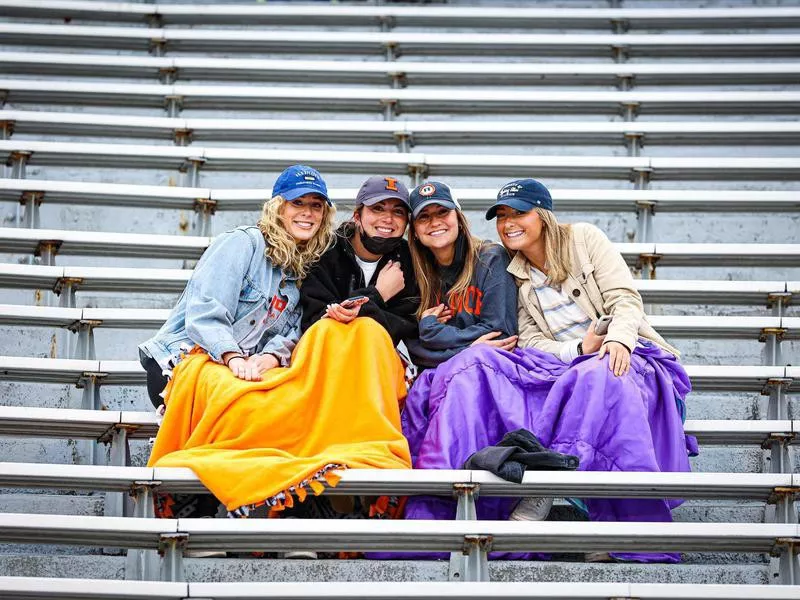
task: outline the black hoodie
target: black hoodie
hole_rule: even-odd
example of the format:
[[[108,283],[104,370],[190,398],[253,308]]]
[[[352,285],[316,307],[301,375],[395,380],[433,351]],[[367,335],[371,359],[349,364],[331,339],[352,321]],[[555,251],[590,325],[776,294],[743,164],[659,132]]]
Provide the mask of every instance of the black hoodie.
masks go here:
[[[413,267],[407,242],[403,240],[395,251],[382,256],[370,281],[365,283],[363,272],[357,262],[351,240],[356,231],[353,222],[347,222],[338,228],[334,246],[324,253],[319,262],[314,265],[302,283],[300,290],[300,301],[303,311],[301,325],[303,332],[324,316],[328,304],[339,303],[350,297],[363,295],[368,297],[370,301],[361,306],[359,316],[373,318],[387,330],[396,346],[402,339],[412,339],[418,337],[418,327],[415,314],[419,304],[419,294],[415,283]],[[385,303],[375,286],[380,271],[390,259],[400,263],[405,278],[405,288]]]

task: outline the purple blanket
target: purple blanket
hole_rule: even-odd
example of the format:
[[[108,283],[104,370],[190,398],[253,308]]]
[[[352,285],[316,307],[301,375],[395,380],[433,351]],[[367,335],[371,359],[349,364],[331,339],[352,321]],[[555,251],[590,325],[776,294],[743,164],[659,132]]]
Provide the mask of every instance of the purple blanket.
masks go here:
[[[629,375],[617,378],[608,370],[608,357],[598,361],[595,355],[581,356],[568,366],[550,354],[532,349],[503,352],[482,344],[466,350],[434,369],[424,372],[416,381],[408,397],[403,415],[403,430],[409,442],[414,469],[459,469],[473,452],[498,442],[505,433],[520,428],[529,429],[549,449],[580,457],[580,470],[605,471],[690,472],[689,455],[697,452],[696,439],[683,433],[683,401],[691,386],[685,370],[673,356],[646,341],[634,350]],[[591,521],[671,521],[670,511],[682,500],[632,499],[588,499],[584,501]],[[408,499],[406,519],[452,519],[455,515],[455,501],[441,498],[419,497]],[[484,498],[477,501],[478,519],[506,520],[516,501],[507,499]],[[677,554],[619,554],[611,555],[622,560],[678,562]]]

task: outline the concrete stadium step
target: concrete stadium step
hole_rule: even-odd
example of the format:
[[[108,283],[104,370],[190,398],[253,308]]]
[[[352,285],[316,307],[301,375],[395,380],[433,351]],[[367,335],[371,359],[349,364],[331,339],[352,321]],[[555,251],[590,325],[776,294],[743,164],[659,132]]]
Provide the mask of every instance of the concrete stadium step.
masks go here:
[[[795,114],[800,100],[800,92],[780,90],[776,91],[591,91],[537,91],[494,89],[397,89],[313,86],[309,87],[181,84],[155,84],[87,82],[23,79],[0,79],[0,88],[8,105],[53,103],[162,108],[173,98],[183,109],[256,110],[312,111],[369,112],[384,114],[388,107],[399,114],[449,111],[453,113],[598,114],[616,115],[631,110],[642,116],[661,114]]]
[[[0,158],[8,164],[20,163],[22,169],[39,166],[78,166],[83,168],[154,169],[187,169],[190,164],[205,171],[251,171],[278,170],[290,163],[313,164],[322,171],[355,174],[388,170],[419,174],[431,178],[462,175],[513,176],[526,171],[538,173],[540,177],[552,177],[630,179],[646,172],[652,180],[799,180],[800,176],[796,158],[732,157],[700,157],[692,158],[541,155],[461,154],[434,154],[415,152],[387,152],[253,149],[232,147],[184,146],[55,142],[19,140],[0,140]]]
[[[10,202],[26,202],[34,199],[38,204],[97,205],[120,207],[140,207],[168,209],[195,209],[202,205],[210,205],[217,211],[246,210],[260,210],[268,194],[264,189],[221,189],[42,180],[0,178],[0,200]],[[658,212],[696,212],[699,206],[705,212],[749,212],[756,208],[762,212],[800,212],[800,204],[796,192],[767,190],[759,191],[727,190],[652,190],[561,189],[555,188],[551,193],[560,210],[573,210],[597,212],[612,211],[634,211],[639,203],[646,203]],[[453,192],[465,209],[484,209],[493,203],[497,193],[495,188],[453,188]],[[358,188],[331,188],[329,193],[334,202],[353,205]]]
[[[126,56],[95,54],[69,54],[53,52],[0,52],[0,72],[6,74],[153,78],[169,76],[175,81],[204,80],[296,82],[299,77],[310,83],[361,84],[391,84],[395,82],[402,87],[421,85],[536,85],[617,85],[623,82],[638,85],[712,85],[797,84],[800,66],[792,62],[684,62],[672,63],[660,61],[649,63],[550,63],[395,61],[383,62],[330,60],[266,59],[202,57]]]
[[[141,5],[135,3],[50,0],[1,0],[0,5],[3,14],[14,17],[114,21],[146,24],[154,21],[166,25],[218,25],[222,24],[328,26],[378,26],[385,24],[393,27],[430,26],[497,28],[576,28],[605,29],[623,25],[626,30],[633,28],[719,28],[796,27],[800,25],[800,10],[794,7],[758,6],[754,7],[696,8],[685,7],[659,8],[576,8],[515,6],[512,14],[506,7],[480,6],[395,6],[390,4],[378,6],[231,5],[222,3],[206,5],[199,12],[194,4],[165,3]]]
[[[408,32],[316,31],[313,36],[299,36],[294,32],[283,29],[263,29],[255,30],[132,28],[134,27],[0,23],[0,43],[7,45],[37,45],[148,51],[154,45],[161,45],[178,52],[244,52],[317,53],[385,55],[388,48],[401,55],[558,56],[578,57],[591,56],[610,57],[618,47],[631,57],[795,56],[800,49],[800,36],[792,34],[638,34],[551,34],[505,33],[501,37],[493,33]]]
[[[277,582],[316,581],[444,581],[447,577],[447,561],[422,561],[314,560],[207,558],[185,560],[187,579],[194,582],[272,581]],[[768,565],[725,565],[593,564],[557,561],[548,562],[490,561],[489,568],[493,581],[522,582],[559,582],[565,580],[591,582],[648,582],[743,585],[763,585],[769,582]],[[7,575],[124,579],[125,556],[75,556],[0,555],[0,573]]]
[[[8,132],[25,135],[53,135],[163,139],[199,142],[208,141],[282,142],[295,141],[328,144],[333,142],[362,144],[369,143],[421,145],[430,144],[496,144],[509,145],[517,143],[580,144],[624,144],[635,138],[648,145],[655,144],[800,144],[800,123],[779,121],[714,122],[702,121],[637,122],[515,121],[407,121],[395,122],[262,119],[218,119],[180,118],[11,110],[0,110],[0,127],[4,124]]]

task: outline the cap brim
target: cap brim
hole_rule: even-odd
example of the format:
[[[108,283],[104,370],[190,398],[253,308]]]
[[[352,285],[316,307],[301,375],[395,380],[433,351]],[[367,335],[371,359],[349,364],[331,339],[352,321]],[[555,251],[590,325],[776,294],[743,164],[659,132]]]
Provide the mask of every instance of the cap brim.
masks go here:
[[[401,201],[404,205],[404,206],[410,210],[410,205],[408,199],[401,196],[396,193],[384,193],[369,198],[361,202],[362,205],[371,206],[379,202],[391,199],[396,199]]]
[[[413,211],[413,217],[416,218],[423,209],[428,206],[432,204],[437,204],[449,209],[450,210],[454,210],[459,207],[453,202],[445,200],[437,199],[431,199],[426,201],[425,201],[416,207]]]
[[[534,207],[531,203],[518,199],[513,198],[509,199],[498,200],[493,206],[488,209],[485,216],[486,220],[491,220],[495,218],[497,211],[500,206],[508,206],[521,212],[527,212],[533,209]]]
[[[327,195],[318,189],[305,187],[303,188],[296,188],[283,194],[282,197],[287,201],[291,201],[307,194],[315,194],[323,197],[329,206],[333,206],[333,203]]]

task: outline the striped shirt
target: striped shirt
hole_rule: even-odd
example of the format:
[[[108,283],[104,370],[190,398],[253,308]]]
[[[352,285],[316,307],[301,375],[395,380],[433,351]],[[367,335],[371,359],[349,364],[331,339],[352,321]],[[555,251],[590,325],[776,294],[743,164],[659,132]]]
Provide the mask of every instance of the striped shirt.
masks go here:
[[[563,292],[561,288],[548,285],[546,274],[534,267],[530,267],[530,276],[532,287],[536,294],[544,318],[556,341],[563,342],[559,357],[563,362],[568,363],[578,356],[577,346],[587,332],[592,320],[574,300],[571,296]]]

